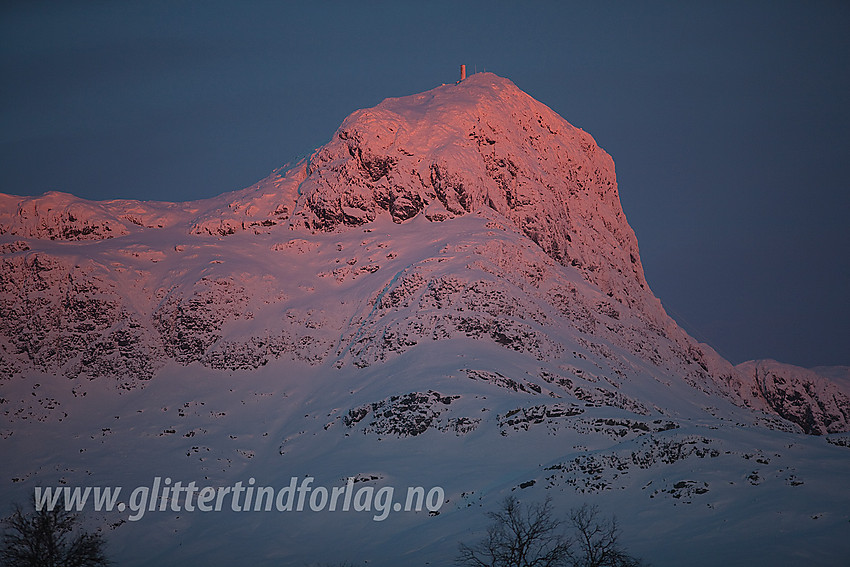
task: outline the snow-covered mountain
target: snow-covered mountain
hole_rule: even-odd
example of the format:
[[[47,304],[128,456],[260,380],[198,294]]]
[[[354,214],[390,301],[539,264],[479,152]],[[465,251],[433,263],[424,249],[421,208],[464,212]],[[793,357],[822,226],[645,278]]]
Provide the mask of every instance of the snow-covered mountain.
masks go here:
[[[848,384],[837,377],[829,378],[841,367],[825,368],[810,370],[770,360],[760,360],[741,363],[736,368],[752,379],[759,391],[774,411],[784,418],[797,424],[807,433],[820,434],[848,431],[849,409],[847,402]]]
[[[819,372],[764,361],[734,366],[686,334],[665,312],[645,281],[636,239],[622,212],[612,159],[590,137],[501,77],[481,72],[463,81],[354,112],[313,156],[240,191],[189,203],[88,202],[60,192],[25,198],[0,194],[0,354],[4,499],[24,500],[35,486],[142,485],[157,476],[229,486],[252,477],[265,486],[287,486],[291,476],[313,475],[330,486],[352,477],[368,486],[441,486],[446,498],[438,513],[401,512],[376,523],[370,516],[330,512],[176,513],[157,511],[134,523],[118,512],[92,514],[113,526],[109,535],[121,560],[130,564],[231,563],[250,554],[258,564],[304,564],[347,560],[375,565],[448,565],[460,542],[477,538],[502,496],[517,490],[530,501],[552,495],[561,506],[590,499],[618,515],[632,549],[656,565],[713,564],[732,556],[776,564],[789,559],[826,564],[848,552],[848,500],[842,478],[850,457],[850,402],[846,383]]]

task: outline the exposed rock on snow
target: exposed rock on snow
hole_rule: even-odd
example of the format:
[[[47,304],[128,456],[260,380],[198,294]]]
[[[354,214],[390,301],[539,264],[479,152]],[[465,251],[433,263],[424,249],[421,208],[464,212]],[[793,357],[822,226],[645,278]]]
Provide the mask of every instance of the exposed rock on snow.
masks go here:
[[[797,424],[807,433],[819,435],[850,431],[850,397],[826,377],[812,370],[770,360],[759,360],[738,364],[737,368],[752,378],[766,400],[778,415]]]
[[[374,108],[360,110],[347,117],[331,141],[312,156],[307,176],[300,189],[304,197],[295,214],[309,227],[326,230],[342,225],[359,225],[373,220],[381,213],[389,214],[394,222],[403,222],[419,214],[437,221],[489,208],[501,214],[559,263],[578,267],[588,280],[625,305],[654,303],[645,283],[634,233],[626,221],[619,201],[613,161],[585,131],[575,128],[551,110],[518,89],[512,82],[489,73],[477,73],[459,85],[443,86],[418,95],[386,100]]]
[[[145,487],[158,475],[175,491],[136,524],[123,510],[95,514],[109,526],[122,564],[240,564],[247,560],[298,565],[367,559],[371,565],[450,564],[459,534],[484,533],[486,516],[511,492],[532,503],[551,496],[563,510],[601,493],[598,503],[616,508],[633,543],[657,565],[716,565],[734,557],[748,563],[837,564],[848,556],[846,474],[850,416],[847,385],[847,368],[814,372],[766,360],[734,366],[676,326],[645,283],[636,241],[620,207],[612,160],[591,138],[499,76],[478,73],[461,82],[352,113],[327,145],[293,168],[282,168],[251,187],[202,201],[184,203],[90,202],[58,192],[31,198],[0,195],[0,431],[4,502],[30,500],[35,486],[126,486],[118,509],[133,502],[129,486]],[[321,500],[320,485],[358,483],[359,494],[391,494],[391,485],[433,486],[445,513],[385,511],[399,515],[376,530],[368,525],[377,509],[351,513],[258,511],[251,515],[178,512],[177,484],[192,482],[248,493],[315,477],[315,491],[300,496],[310,508]],[[362,557],[316,555],[324,550],[363,553]],[[665,532],[665,546],[652,545]]]
[[[40,371],[72,377],[113,377],[126,386],[149,379],[168,361],[232,370],[252,370],[279,359],[362,368],[384,363],[424,344],[448,340],[475,340],[521,354],[532,365],[550,365],[542,375],[561,382],[550,393],[647,414],[655,402],[621,388],[647,374],[660,384],[682,384],[705,395],[719,395],[757,411],[776,413],[812,433],[848,429],[845,399],[808,379],[795,381],[789,391],[772,373],[743,372],[688,336],[667,315],[645,282],[635,236],[622,213],[612,159],[589,136],[503,78],[481,72],[462,82],[353,112],[326,145],[290,169],[280,169],[251,187],[203,201],[183,203],[91,202],[56,192],[33,198],[0,195],[0,243],[3,253],[0,293],[2,371],[12,377]],[[602,384],[581,384],[582,376],[559,372],[578,358],[594,363]]]

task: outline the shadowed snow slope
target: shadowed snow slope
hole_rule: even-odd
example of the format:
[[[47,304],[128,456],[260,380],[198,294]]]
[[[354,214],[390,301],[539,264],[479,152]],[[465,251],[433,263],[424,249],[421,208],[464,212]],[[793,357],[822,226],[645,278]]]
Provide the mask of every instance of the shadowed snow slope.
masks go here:
[[[630,547],[656,565],[713,565],[732,557],[755,563],[827,563],[847,553],[848,501],[841,480],[850,454],[850,399],[826,375],[770,362],[734,366],[686,334],[669,318],[645,282],[635,237],[620,206],[613,161],[594,140],[505,79],[483,72],[460,82],[356,111],[310,159],[279,170],[251,187],[202,201],[173,203],[123,201],[89,202],[59,192],[31,198],[0,195],[0,355],[4,499],[26,500],[35,486],[121,485],[126,493],[158,476],[221,487],[256,478],[257,485],[285,487],[293,476],[312,476],[329,488],[354,476],[359,486],[442,486],[446,496],[439,511],[401,512],[376,523],[370,514],[320,512],[192,513],[163,507],[132,523],[125,512],[91,512],[91,521],[105,523],[122,564],[229,564],[251,558],[255,564],[302,564],[368,560],[370,565],[449,564],[459,539],[480,538],[486,512],[516,490],[529,502],[551,495],[561,507],[588,499],[618,514]],[[669,546],[653,546],[662,532]]]

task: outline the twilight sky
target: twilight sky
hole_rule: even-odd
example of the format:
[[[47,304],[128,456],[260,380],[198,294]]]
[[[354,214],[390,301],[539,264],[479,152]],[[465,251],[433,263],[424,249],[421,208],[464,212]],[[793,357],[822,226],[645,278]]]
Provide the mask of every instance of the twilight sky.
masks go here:
[[[228,2],[210,1],[37,2],[7,1],[0,6],[0,192],[31,196],[55,189],[91,199],[190,200],[243,188],[328,141],[341,121],[353,110],[457,80],[459,64],[502,75],[594,137],[616,162],[622,204],[639,241],[647,279],[670,313],[685,329],[735,363],[754,358],[771,358],[804,366],[850,363],[850,4],[841,1],[691,2]]]

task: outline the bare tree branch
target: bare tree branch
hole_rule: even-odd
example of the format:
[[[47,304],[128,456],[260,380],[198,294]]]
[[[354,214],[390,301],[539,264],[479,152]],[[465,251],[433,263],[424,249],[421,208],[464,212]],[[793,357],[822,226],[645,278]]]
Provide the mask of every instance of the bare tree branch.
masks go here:
[[[513,496],[508,496],[499,511],[487,514],[493,520],[485,538],[472,547],[461,543],[457,564],[466,567],[637,567],[642,565],[639,559],[630,556],[620,549],[618,543],[619,531],[615,519],[607,520],[598,519],[598,507],[585,505],[570,511],[568,525],[575,531],[572,538],[565,533],[563,522],[554,517],[550,498],[545,499],[544,503],[524,506]]]
[[[0,564],[10,567],[103,567],[111,564],[104,552],[105,542],[100,534],[76,530],[79,518],[62,508],[55,508],[51,510],[42,509],[26,516],[20,506],[16,505],[13,514],[3,521],[5,528],[0,549]]]

